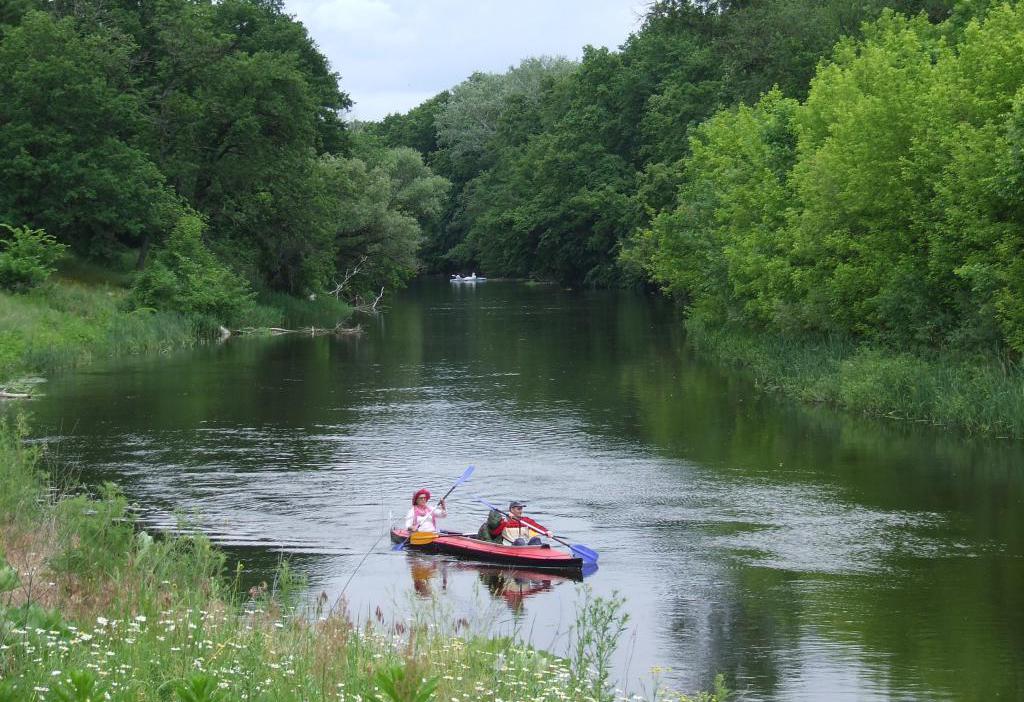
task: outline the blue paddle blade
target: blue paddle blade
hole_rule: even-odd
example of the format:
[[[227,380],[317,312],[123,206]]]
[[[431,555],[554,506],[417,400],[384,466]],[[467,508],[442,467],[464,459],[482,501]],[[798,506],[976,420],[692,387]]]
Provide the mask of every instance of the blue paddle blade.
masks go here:
[[[586,561],[596,564],[600,555],[595,551],[585,546],[577,544],[570,544],[569,547],[571,552],[575,555]]]
[[[409,539],[407,538],[393,545],[391,549],[393,551],[399,551],[403,550],[406,544],[408,543]]]
[[[475,495],[476,500],[491,509],[495,511],[502,512],[502,510],[480,497]]]
[[[468,480],[474,471],[476,467],[470,464],[460,477],[454,485],[457,486]]]

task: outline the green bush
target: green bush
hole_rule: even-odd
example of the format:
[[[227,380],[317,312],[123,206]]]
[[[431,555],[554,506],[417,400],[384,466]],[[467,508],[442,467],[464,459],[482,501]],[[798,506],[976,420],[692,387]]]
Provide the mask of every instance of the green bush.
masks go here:
[[[252,306],[254,294],[242,278],[218,260],[202,241],[203,222],[199,215],[184,215],[178,222],[164,247],[157,253],[153,262],[137,279],[132,287],[138,306],[176,311],[214,323],[232,323],[237,321],[244,311]]]
[[[72,574],[85,580],[94,582],[102,578],[113,578],[124,565],[132,552],[135,539],[133,527],[127,516],[127,501],[112,483],[105,483],[101,499],[95,500],[82,495],[60,501],[57,508],[60,527],[60,548],[49,563],[56,573]]]
[[[0,287],[12,291],[23,291],[41,284],[54,272],[56,263],[64,254],[67,247],[41,229],[34,230],[27,227],[14,227],[0,222],[0,230],[6,230],[6,235],[0,232]]]

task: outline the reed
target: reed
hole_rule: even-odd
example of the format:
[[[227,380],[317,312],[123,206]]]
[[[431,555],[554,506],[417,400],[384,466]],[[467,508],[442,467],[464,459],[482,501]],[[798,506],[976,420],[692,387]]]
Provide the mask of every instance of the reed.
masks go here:
[[[748,375],[759,389],[789,396],[801,401],[827,403],[859,414],[925,423],[971,433],[1018,438],[1024,436],[1024,372],[1019,364],[997,355],[965,355],[941,351],[915,353],[853,343],[850,339],[757,333],[741,328],[712,327],[697,319],[687,321],[687,339],[698,352],[724,366],[737,369]]]
[[[314,327],[330,329],[336,326],[351,316],[353,310],[350,305],[330,295],[321,295],[310,298],[298,298],[281,293],[271,292],[262,292],[257,299],[259,304],[277,311],[281,322],[277,325],[293,329]]]
[[[168,351],[193,345],[198,340],[195,323],[182,315],[149,310],[125,311],[126,290],[106,286],[92,287],[65,281],[48,284],[25,294],[16,295],[0,293],[0,327],[6,331],[0,338],[0,381],[22,375],[47,373],[76,366],[98,358],[151,351]]]

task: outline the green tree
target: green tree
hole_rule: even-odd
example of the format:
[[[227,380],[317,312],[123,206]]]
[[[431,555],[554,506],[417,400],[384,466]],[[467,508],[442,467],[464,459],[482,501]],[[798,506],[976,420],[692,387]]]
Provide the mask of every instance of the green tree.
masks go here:
[[[238,321],[242,311],[252,303],[253,293],[245,281],[225,265],[219,262],[202,242],[204,223],[198,215],[189,214],[182,217],[173,229],[165,245],[158,250],[151,265],[138,276],[134,284],[134,294],[138,304],[159,309],[168,309],[196,316],[205,324],[230,324]]]
[[[0,288],[16,291],[22,291],[38,285],[44,281],[54,272],[56,263],[64,254],[67,247],[42,230],[35,230],[25,227],[12,227],[6,224],[0,223]]]
[[[440,214],[449,185],[448,181],[432,173],[418,153],[409,148],[381,149],[368,142],[356,147],[357,157],[349,158],[326,156],[322,158],[318,169],[325,198],[324,205],[332,225],[335,278],[339,283],[347,278],[345,294],[351,297],[376,295],[381,286],[394,287],[405,283],[418,269],[417,251],[422,239],[423,227],[436,219]]]
[[[8,68],[0,76],[0,217],[44,229],[82,253],[101,256],[113,253],[120,246],[137,244],[146,231],[166,231],[180,212],[180,205],[156,165],[140,145],[145,115],[130,70],[133,45],[117,33],[80,35],[71,19],[56,20],[42,12],[29,12],[19,26],[5,33],[0,41],[0,64]]]

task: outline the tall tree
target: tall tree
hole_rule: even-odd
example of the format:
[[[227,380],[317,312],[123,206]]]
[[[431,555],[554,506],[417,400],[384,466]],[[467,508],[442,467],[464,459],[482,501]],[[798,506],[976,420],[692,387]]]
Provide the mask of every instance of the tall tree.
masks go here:
[[[119,245],[137,245],[148,231],[168,231],[183,208],[143,146],[146,118],[130,68],[135,47],[128,38],[115,32],[81,34],[71,18],[57,20],[48,14],[34,11],[25,15],[20,25],[7,31],[0,42],[0,65],[9,68],[0,74],[0,216],[9,221],[45,229],[82,253],[101,256],[112,254]]]

